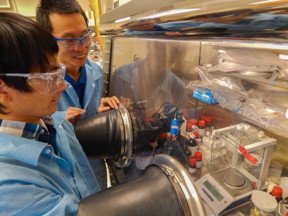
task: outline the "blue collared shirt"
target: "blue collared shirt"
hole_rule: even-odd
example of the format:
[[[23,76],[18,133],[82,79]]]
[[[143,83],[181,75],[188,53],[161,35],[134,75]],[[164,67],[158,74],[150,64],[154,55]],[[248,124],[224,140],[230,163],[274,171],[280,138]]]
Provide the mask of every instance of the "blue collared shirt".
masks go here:
[[[91,116],[96,114],[99,106],[102,95],[103,87],[104,83],[103,78],[103,71],[98,65],[88,59],[85,65],[86,77],[86,81],[84,93],[83,103],[81,106],[80,102],[81,98],[80,99],[78,95],[71,83],[66,80],[67,89],[61,93],[62,95],[57,105],[57,110],[56,115],[65,119],[66,111],[69,107],[76,107],[81,108],[86,110],[85,116]]]
[[[79,98],[79,103],[80,101],[81,108],[83,108],[83,104],[85,88],[87,76],[86,75],[86,69],[85,67],[81,67],[80,74],[80,76],[78,80],[77,81],[72,78],[66,73],[65,76],[65,80],[70,83],[73,87]]]
[[[87,159],[79,143],[74,134],[73,127],[70,123],[62,119],[55,119],[54,127],[55,131],[54,136],[47,124],[39,125],[22,122],[4,120],[0,120],[0,192],[1,196],[0,203],[0,215],[17,215],[22,216],[29,215],[73,215],[77,212],[79,200],[99,191],[99,186]],[[53,137],[56,136],[55,149],[52,147]],[[43,134],[47,139],[47,143],[39,140],[43,139]],[[56,149],[58,154],[53,151]]]

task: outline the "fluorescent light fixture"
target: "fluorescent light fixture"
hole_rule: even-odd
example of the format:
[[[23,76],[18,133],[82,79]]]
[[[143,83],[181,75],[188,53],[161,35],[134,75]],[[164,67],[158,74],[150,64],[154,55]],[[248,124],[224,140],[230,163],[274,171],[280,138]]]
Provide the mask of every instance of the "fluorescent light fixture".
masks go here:
[[[120,18],[122,19],[115,20],[115,23],[117,23],[130,20],[132,18],[130,17],[126,17],[124,18]]]
[[[279,53],[279,58],[284,60],[288,60],[288,55],[280,54]]]
[[[278,0],[263,0],[265,1],[260,1],[248,4],[250,5],[257,4],[261,4],[266,3],[280,1]]]
[[[141,18],[142,19],[148,19],[162,17],[164,16],[177,14],[189,12],[196,11],[200,10],[200,8],[194,8],[190,9],[182,9],[172,10],[164,12],[159,13],[149,16]]]

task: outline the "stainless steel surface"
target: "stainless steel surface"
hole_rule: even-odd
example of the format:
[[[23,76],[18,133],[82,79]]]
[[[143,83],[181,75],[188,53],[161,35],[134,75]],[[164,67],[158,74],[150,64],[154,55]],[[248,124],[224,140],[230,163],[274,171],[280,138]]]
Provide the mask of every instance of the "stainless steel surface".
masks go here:
[[[157,23],[170,22],[182,20],[187,20],[195,18],[196,21],[208,18],[206,22],[209,22],[211,17],[217,19],[218,15],[218,22],[224,22],[233,23],[234,19],[238,18],[239,14],[237,14],[239,11],[250,10],[253,12],[258,11],[265,11],[277,8],[283,8],[287,7],[287,2],[283,1],[274,1],[270,3],[270,1],[244,0],[239,1],[237,0],[216,0],[218,1],[212,0],[182,0],[156,1],[150,0],[146,1],[138,0],[134,0],[119,7],[105,14],[100,17],[100,31],[103,33],[113,32],[116,34],[122,34],[124,30],[122,26],[131,24],[136,26],[137,23],[143,26],[148,26]],[[161,13],[166,12],[176,11],[180,10],[176,13],[172,13],[160,16]],[[130,19],[123,21],[120,20],[129,16]],[[148,18],[155,15],[159,15],[157,18]],[[193,9],[188,12],[187,9]],[[234,18],[232,14],[236,14]]]
[[[116,20],[130,16],[136,15],[157,8],[163,8],[171,5],[176,2],[182,1],[184,0],[156,0],[158,1],[152,0],[144,0],[146,1],[140,0],[132,0],[134,1],[127,2],[127,3],[104,14],[100,16],[100,24],[110,23],[115,21]]]
[[[109,94],[111,96],[116,95],[124,105],[129,100],[129,104],[133,104],[143,108],[143,113],[147,118],[158,110],[164,103],[168,102],[180,108],[185,106],[187,99],[190,95],[186,90],[186,81],[196,78],[195,72],[191,69],[199,63],[200,42],[182,41],[162,39],[158,39],[115,37],[113,41]]]
[[[108,95],[109,90],[110,66],[111,48],[111,36],[105,36],[103,37],[104,41],[104,50],[102,55],[103,57],[103,64],[104,80],[103,93],[103,97],[107,97]]]
[[[181,201],[183,202],[187,202],[188,208],[187,210],[190,210],[184,215],[201,216],[205,216],[206,212],[204,206],[203,207],[203,202],[198,193],[194,183],[190,175],[184,167],[175,159],[170,156],[162,154],[155,157],[154,157],[151,163],[149,164],[158,166],[161,169],[168,175],[172,176],[175,181],[174,183],[178,185],[180,187],[185,198],[186,199]]]
[[[228,172],[223,175],[224,184],[233,189],[239,189],[246,186],[247,184],[246,180],[245,179],[240,173],[234,172]]]
[[[241,39],[237,40],[221,38],[217,38],[219,39],[212,39],[214,40],[209,39],[203,40],[202,43],[203,46],[210,46],[214,48],[214,49],[225,48],[243,48],[252,49],[271,50],[275,50],[286,51],[287,53],[287,45],[284,41],[284,43],[271,40],[270,42],[269,40],[265,41],[249,40]]]
[[[117,110],[117,111],[120,115],[122,119],[123,125],[124,126],[120,128],[121,132],[122,143],[123,143],[119,159],[117,157],[117,161],[115,161],[116,166],[119,167],[125,167],[128,165],[129,165],[132,155],[133,145],[133,139],[132,124],[129,113],[125,106],[124,107],[121,103],[119,107]]]
[[[172,170],[162,165],[158,164],[157,166],[161,168],[161,169],[166,175],[169,179],[171,183],[173,186],[174,190],[175,190],[179,200],[181,206],[184,214],[186,216],[192,216],[190,211],[188,203],[184,194],[177,180],[177,177],[170,171]]]
[[[125,138],[125,130],[123,121],[122,116],[120,112],[120,111],[117,110],[117,115],[118,121],[120,124],[119,123],[120,131],[121,147],[119,156],[120,160],[124,157],[126,156],[124,154],[125,150],[125,143],[126,145]],[[115,163],[119,166],[121,165],[119,164]]]

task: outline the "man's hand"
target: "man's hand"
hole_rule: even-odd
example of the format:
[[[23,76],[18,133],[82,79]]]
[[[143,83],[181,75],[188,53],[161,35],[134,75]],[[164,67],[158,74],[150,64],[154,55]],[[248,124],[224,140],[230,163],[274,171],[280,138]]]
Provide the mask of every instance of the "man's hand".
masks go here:
[[[108,111],[112,108],[116,109],[119,108],[120,101],[119,100],[116,96],[112,96],[114,97],[109,97],[101,98],[100,104],[98,109],[98,113],[99,113],[103,112]]]
[[[73,107],[69,107],[67,110],[66,114],[65,119],[72,123],[74,125],[75,125],[78,119],[81,118],[86,111],[87,110],[80,109],[82,108]]]

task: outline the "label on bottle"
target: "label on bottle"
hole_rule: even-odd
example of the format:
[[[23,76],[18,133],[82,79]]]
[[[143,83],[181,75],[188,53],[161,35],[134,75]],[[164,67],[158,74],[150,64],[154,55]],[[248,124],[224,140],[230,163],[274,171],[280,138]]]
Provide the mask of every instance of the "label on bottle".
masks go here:
[[[172,135],[178,135],[179,131],[179,121],[176,119],[175,119],[171,121],[171,125],[170,132]]]
[[[189,167],[188,171],[190,172],[188,173],[194,174],[192,173],[196,173],[196,167]]]
[[[203,164],[202,161],[203,160],[197,160],[196,163],[196,168],[201,168]]]
[[[194,157],[195,156],[195,152],[198,150],[198,146],[187,146],[187,151],[188,149],[191,153],[191,157]]]

